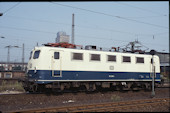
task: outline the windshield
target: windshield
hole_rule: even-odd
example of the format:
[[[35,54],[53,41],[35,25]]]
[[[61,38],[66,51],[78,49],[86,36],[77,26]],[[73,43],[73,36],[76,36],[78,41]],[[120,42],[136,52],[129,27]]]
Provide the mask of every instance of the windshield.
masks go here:
[[[34,52],[33,60],[34,59],[38,59],[39,58],[40,50],[38,50]]]

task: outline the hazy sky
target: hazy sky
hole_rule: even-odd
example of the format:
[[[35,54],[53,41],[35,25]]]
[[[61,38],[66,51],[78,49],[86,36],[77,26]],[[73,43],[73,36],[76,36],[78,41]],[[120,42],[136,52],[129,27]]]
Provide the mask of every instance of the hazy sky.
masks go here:
[[[71,38],[72,18],[73,12],[75,16],[75,44],[80,45],[94,45],[105,48],[118,47],[118,46],[122,47],[130,42],[137,40],[141,42],[144,46],[149,48],[149,50],[154,49],[160,52],[169,52],[169,1],[133,2],[113,2],[108,2],[0,2],[0,13],[4,13],[3,16],[0,16],[0,35],[6,38],[0,38],[0,61],[7,61],[7,48],[4,47],[9,45],[22,47],[23,42],[25,45],[25,61],[28,62],[30,51],[36,46],[37,42],[39,46],[46,43],[54,43],[56,37],[57,32],[61,31],[65,31],[67,35]],[[10,61],[15,62],[20,62],[22,58],[22,48],[10,48]]]

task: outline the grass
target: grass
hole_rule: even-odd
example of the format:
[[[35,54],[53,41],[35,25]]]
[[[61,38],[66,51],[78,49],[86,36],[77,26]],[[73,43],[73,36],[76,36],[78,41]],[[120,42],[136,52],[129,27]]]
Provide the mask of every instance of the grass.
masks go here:
[[[4,80],[3,82],[2,80],[2,84],[0,86],[0,92],[7,91],[22,91],[23,93],[24,89],[22,85],[22,83],[15,81],[17,82],[8,82]]]

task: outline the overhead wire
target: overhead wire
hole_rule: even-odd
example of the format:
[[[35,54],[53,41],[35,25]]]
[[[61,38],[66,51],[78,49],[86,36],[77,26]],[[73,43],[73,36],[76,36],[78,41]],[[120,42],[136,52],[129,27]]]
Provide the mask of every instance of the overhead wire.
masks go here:
[[[123,16],[126,18],[154,18],[163,17],[165,16],[140,16],[136,17],[138,16],[134,17],[135,16],[131,17],[133,16],[129,17],[131,16],[127,17]]]
[[[90,38],[90,39],[93,38],[93,39],[99,39],[99,40],[113,40],[113,41],[118,41],[118,42],[127,42],[127,43],[131,41],[128,41],[128,40],[117,40],[117,39],[113,39],[113,38],[102,38],[102,37],[96,37],[96,36],[87,36],[87,35],[80,35],[80,34],[76,34],[76,36],[78,36],[80,39],[82,37]],[[153,44],[153,43],[143,43],[148,45],[160,45],[160,46],[165,46],[160,44]],[[5,43],[1,42],[1,44],[3,44],[3,45],[8,45]],[[12,40],[16,40],[16,39],[12,39]],[[18,36],[15,36],[15,37],[18,37]],[[21,37],[24,37],[24,36],[21,36]],[[26,38],[26,41],[28,37]],[[22,40],[25,40],[25,39],[22,39]],[[11,35],[12,36],[12,35]],[[11,39],[10,39],[11,40]],[[30,49],[31,49],[31,48]]]
[[[144,35],[146,35],[148,34],[140,34],[127,32],[121,31],[110,29],[104,29],[106,30],[116,32],[118,32],[130,34]],[[35,30],[37,31],[34,30],[24,29],[21,30],[24,30],[38,32],[44,32],[44,31]],[[30,20],[39,21],[45,22],[49,22],[51,21],[42,20],[32,19]],[[10,26],[10,29],[19,29],[17,28],[11,28]],[[19,3],[14,6],[12,8],[17,6]],[[83,27],[81,26],[75,25],[78,27]],[[65,23],[56,23],[59,24],[63,24]],[[66,25],[70,25],[71,24],[64,24]],[[50,32],[45,32],[47,33],[52,33]],[[154,34],[149,34],[149,35],[153,35]],[[97,28],[100,29],[101,29],[101,28]],[[88,11],[90,11],[89,9]],[[11,8],[10,7],[10,9],[11,9]],[[21,16],[21,18],[22,18],[22,17]],[[54,22],[53,21],[53,23],[54,23]],[[8,28],[9,28],[9,27],[8,26]],[[89,28],[89,27],[88,26],[88,28]],[[104,28],[102,28],[102,29],[103,29]]]
[[[43,31],[38,30],[34,30],[23,28],[10,27],[6,26],[1,26],[0,24],[0,27],[9,29],[22,30],[34,32],[39,32],[51,34],[57,34],[55,32]]]
[[[34,21],[39,22],[45,22],[55,24],[68,25],[70,26],[72,24],[63,23],[59,23],[52,21],[39,19],[27,18],[23,17],[11,16],[7,16],[5,17],[14,18],[21,19]]]
[[[37,32],[50,33],[56,33],[54,32],[49,32],[45,31],[33,30],[23,28],[19,28],[9,27],[5,27],[7,28],[19,30],[23,30]],[[112,31],[116,32],[127,33],[132,34],[134,33],[124,32],[116,30],[108,30],[107,28],[108,31]],[[14,7],[10,8],[11,9],[15,7],[19,4],[19,3],[14,6]],[[42,20],[42,22],[48,22],[50,21],[46,21]],[[142,35],[149,35],[147,34],[139,34]],[[35,19],[33,19],[36,21],[39,21]],[[83,27],[81,26],[76,26],[79,27]],[[148,34],[151,35],[153,34]],[[68,23],[67,25],[69,25]],[[100,27],[99,29],[101,29]],[[96,12],[95,11],[95,13],[96,13]],[[103,14],[103,13],[102,12],[102,14]],[[4,27],[4,26],[3,25],[3,27]],[[107,29],[105,29],[105,30],[106,30]],[[136,33],[135,32],[135,34],[136,34]],[[162,34],[163,34],[163,33],[162,32]]]
[[[143,35],[148,36],[159,35],[169,33],[167,32],[160,33],[154,34],[144,34],[134,33],[128,32],[117,30],[110,29],[97,27],[98,28],[94,27],[96,28],[92,27],[90,27],[78,25],[74,25],[77,27],[87,28],[96,29],[109,31],[114,32],[118,32],[127,34],[132,35]],[[9,29],[22,30],[36,32],[41,32],[45,33],[56,34],[55,32],[44,31],[36,30],[21,28],[12,27],[6,26],[0,26],[0,27]],[[30,19],[32,20],[39,21],[48,22],[50,21],[35,19]],[[57,23],[55,24],[59,24],[70,25],[72,24]],[[19,16],[18,18],[20,18]],[[24,19],[26,19],[25,17]],[[30,20],[29,18],[28,20]],[[54,21],[53,23],[55,23]]]
[[[79,36],[81,39],[81,37],[92,38],[96,39],[109,40],[117,41],[122,42],[128,42],[129,43],[131,41],[123,40],[116,40],[112,38],[105,38],[92,36],[78,35],[75,36]],[[157,45],[164,46],[166,45],[158,44],[149,43],[145,43],[143,44],[151,45]],[[143,45],[143,46],[144,46],[145,45]]]
[[[19,5],[21,2],[20,2],[16,4],[10,8],[3,12],[3,14],[7,13],[9,11]]]
[[[102,28],[94,28],[100,30],[104,30],[112,32],[118,32],[131,35],[139,35],[143,36],[141,35],[146,36],[160,35],[165,34],[170,32],[155,33],[157,34],[153,33],[155,34],[142,34],[136,33],[126,32],[117,30]],[[21,30],[35,32],[40,32],[50,34],[56,34],[56,32],[44,31],[39,30],[35,30],[24,28],[11,27],[7,26],[2,26],[0,25],[1,28],[12,29],[17,30]],[[92,27],[84,27],[86,26],[82,27],[84,26],[74,25],[78,27],[88,28],[95,29]]]
[[[113,32],[117,32],[131,35],[143,35],[148,36],[146,35],[151,36],[154,34],[147,34],[135,33],[122,31],[118,30],[105,28],[97,27],[92,27],[79,25],[75,25],[75,27],[86,28],[94,29],[97,30],[95,29],[109,31]],[[14,18],[18,18],[28,20],[40,22],[42,22],[52,23],[55,24],[53,23],[58,24],[64,25],[71,26],[71,24],[63,23],[59,23],[52,21],[37,19],[28,18],[20,17],[12,16],[8,16],[6,17]],[[29,30],[29,31],[42,32],[44,31],[35,30],[37,31],[33,30]],[[18,29],[28,30],[24,28],[25,29],[22,28],[20,28]],[[16,28],[11,28],[10,26],[10,29],[14,29]],[[52,32],[48,32],[46,33],[50,33]],[[163,33],[167,33],[169,32],[165,32]]]
[[[52,2],[51,2],[49,3],[55,4],[66,7],[68,7],[72,8],[86,11],[98,14],[101,14],[107,16],[116,18],[126,20],[135,22],[140,23],[141,23],[153,26],[166,29],[170,29],[167,27],[163,26],[150,23],[145,22],[132,19],[119,16],[108,14],[101,12],[91,10],[77,7],[68,5],[66,5],[58,3],[54,2],[56,3]]]
[[[45,31],[36,30],[21,28],[12,27],[4,26],[0,26],[8,29],[22,30],[34,32],[40,32],[52,34],[57,34],[55,32],[51,32]],[[133,34],[133,35],[138,33],[133,33],[121,31],[108,29],[103,28],[99,28],[99,27],[96,29],[101,29],[105,30],[103,29],[110,31],[124,33],[129,34]],[[103,15],[115,17],[123,19],[122,18],[122,17],[111,15],[99,12],[88,10],[85,11],[90,11],[94,13],[103,14]],[[18,5],[19,5],[19,3],[9,9],[5,11],[5,13],[12,9]],[[163,33],[159,33],[156,35],[160,35],[166,33],[167,33],[169,32],[165,32]],[[41,20],[43,21],[41,22],[51,22],[49,21]],[[107,39],[105,38],[99,38],[95,37],[98,39]],[[34,19],[31,20],[38,21],[40,20]],[[76,25],[74,26],[81,27],[83,26]],[[147,34],[140,34],[143,35],[149,35]],[[66,25],[72,25],[70,24],[64,24]],[[123,41],[126,42],[130,42],[128,41]],[[83,9],[81,8],[81,10],[85,10]],[[91,27],[86,27],[89,28]],[[153,34],[148,34],[151,35]],[[119,40],[114,40],[117,41]],[[52,21],[51,23],[53,23]],[[60,24],[59,22],[58,24]],[[65,23],[61,23],[63,24]],[[30,47],[29,49],[31,49]]]
[[[130,34],[133,35],[138,33],[134,33],[122,31],[119,30],[109,29],[97,27],[97,29],[96,27],[92,27],[79,25],[75,25],[75,27],[85,28],[96,29],[103,30],[107,31],[118,32],[128,34]],[[6,16],[8,17],[12,18],[10,17],[14,18],[18,18],[22,19],[35,21],[40,22],[40,21],[43,22],[54,23],[52,24],[56,23],[54,24],[59,24],[64,25],[71,26],[71,24],[62,23],[58,23],[50,21],[38,19],[34,19],[28,18],[30,19],[22,17],[10,16]]]
[[[124,5],[135,8],[136,9],[142,10],[147,12],[156,13],[154,14],[159,14],[159,16],[168,16],[166,14],[162,14],[155,11],[154,11],[147,9],[139,7],[133,6],[133,5],[122,2],[116,2],[118,1],[114,2],[115,3],[119,4]]]

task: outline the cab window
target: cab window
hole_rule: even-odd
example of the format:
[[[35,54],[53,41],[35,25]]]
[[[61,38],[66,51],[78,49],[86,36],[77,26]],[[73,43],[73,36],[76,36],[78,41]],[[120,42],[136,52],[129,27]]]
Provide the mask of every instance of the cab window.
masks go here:
[[[59,52],[54,52],[54,59],[59,59]]]
[[[38,59],[39,58],[40,50],[38,50],[34,52],[33,60],[34,59]]]

